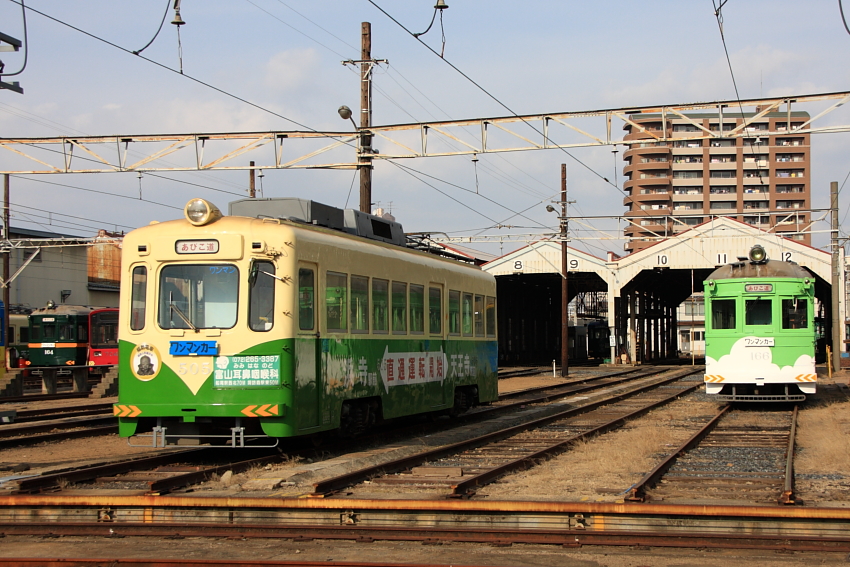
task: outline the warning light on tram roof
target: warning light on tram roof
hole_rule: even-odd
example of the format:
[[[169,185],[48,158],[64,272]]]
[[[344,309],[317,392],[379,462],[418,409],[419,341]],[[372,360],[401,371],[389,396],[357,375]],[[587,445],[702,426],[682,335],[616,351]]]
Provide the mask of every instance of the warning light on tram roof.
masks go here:
[[[768,259],[767,254],[763,246],[756,244],[750,249],[749,254],[749,258],[752,263],[758,264],[765,263]]]
[[[213,204],[203,199],[197,198],[189,201],[184,209],[184,213],[187,220],[195,226],[203,226],[221,218],[222,214],[220,210]]]

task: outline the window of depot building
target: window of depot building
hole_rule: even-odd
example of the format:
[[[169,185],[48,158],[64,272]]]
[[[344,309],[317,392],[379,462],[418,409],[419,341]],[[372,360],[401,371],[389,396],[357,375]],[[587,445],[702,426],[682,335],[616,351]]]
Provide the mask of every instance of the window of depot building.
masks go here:
[[[331,272],[327,272],[325,301],[326,311],[326,326],[329,331],[343,331],[347,330],[347,274]]]
[[[387,333],[389,329],[389,280],[372,279],[372,311],[373,331],[376,333]]]
[[[275,280],[275,265],[268,261],[255,261],[251,271],[256,270],[256,275],[252,276],[249,292],[249,328],[254,331],[263,332],[271,330],[274,324]]]
[[[745,325],[768,325],[772,324],[772,300],[768,299],[747,299],[745,302]]]
[[[369,281],[368,277],[351,275],[351,295],[350,308],[351,330],[356,333],[365,333],[369,331]]]
[[[411,333],[420,334],[424,333],[424,285],[410,284],[410,294],[409,298],[410,302],[410,329]]]
[[[782,329],[804,329],[808,327],[808,300],[804,298],[795,298],[791,299],[782,299]]]
[[[228,264],[175,264],[166,266],[160,271],[159,286],[159,309],[158,318],[159,326],[164,329],[193,329],[210,328],[227,329],[235,326],[237,319],[239,280],[239,272],[236,266]]]
[[[299,330],[315,330],[315,281],[314,270],[302,268],[299,270],[298,291],[299,313]]]
[[[145,325],[146,305],[147,275],[147,268],[144,266],[136,266],[132,272],[131,299],[131,309],[130,326],[131,330],[143,330]]]
[[[736,329],[736,301],[733,299],[719,299],[711,302],[711,321],[712,329]]]

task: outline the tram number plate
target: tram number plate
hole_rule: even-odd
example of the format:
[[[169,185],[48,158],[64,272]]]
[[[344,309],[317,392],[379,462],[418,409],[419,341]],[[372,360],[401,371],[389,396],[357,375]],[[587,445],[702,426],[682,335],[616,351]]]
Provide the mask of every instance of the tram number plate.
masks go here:
[[[775,347],[775,339],[771,337],[770,338],[744,337],[744,347]]]
[[[170,341],[170,345],[169,354],[175,356],[212,356],[217,354],[217,341]]]

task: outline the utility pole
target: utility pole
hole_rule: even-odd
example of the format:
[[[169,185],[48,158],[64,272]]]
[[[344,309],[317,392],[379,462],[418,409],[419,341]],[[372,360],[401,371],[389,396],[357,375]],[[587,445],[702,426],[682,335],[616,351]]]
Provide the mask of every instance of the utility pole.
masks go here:
[[[360,211],[371,215],[372,163],[372,150],[371,146],[372,138],[368,130],[371,125],[371,102],[372,98],[371,79],[371,74],[373,63],[371,56],[371,23],[362,21],[361,34],[361,94],[360,139],[360,153],[358,158],[360,183]]]
[[[249,197],[253,199],[256,197],[255,182],[255,172],[254,170],[255,162],[250,160],[249,165],[250,169],[249,170]]]
[[[359,133],[358,164],[360,183],[360,211],[371,214],[372,166],[373,157],[372,136],[370,132],[372,113],[372,92],[371,83],[373,66],[378,63],[388,63],[388,60],[376,60],[371,58],[371,23],[362,21],[361,28],[361,59],[357,61],[351,60],[342,61],[343,65],[350,65],[360,64],[361,86],[361,103],[360,126],[354,125]],[[355,121],[351,117],[351,110],[346,105],[339,108],[340,116],[345,120]]]
[[[10,295],[10,289],[8,283],[10,275],[10,255],[11,251],[7,250],[3,255],[3,302],[4,306],[2,323],[3,325],[3,333],[7,334],[9,329]],[[9,210],[10,192],[10,175],[5,173],[4,178],[3,224],[3,240],[8,242],[10,238],[10,214]],[[10,337],[6,336],[6,344],[7,348],[10,341]],[[6,360],[2,363],[6,364]]]
[[[569,373],[569,318],[568,307],[569,303],[568,288],[568,248],[567,244],[568,234],[567,207],[568,203],[567,198],[567,175],[566,164],[562,164],[561,169],[561,203],[560,232],[562,259],[562,276],[561,303],[562,319],[561,342],[561,377],[567,377]]]
[[[843,323],[840,317],[841,311],[840,307],[841,297],[840,288],[842,269],[840,262],[838,235],[839,230],[838,211],[838,182],[831,182],[830,186],[831,232],[831,241],[832,253],[831,260],[832,314],[831,318],[832,370],[836,372],[840,371],[840,355],[843,350],[841,340],[841,327]]]

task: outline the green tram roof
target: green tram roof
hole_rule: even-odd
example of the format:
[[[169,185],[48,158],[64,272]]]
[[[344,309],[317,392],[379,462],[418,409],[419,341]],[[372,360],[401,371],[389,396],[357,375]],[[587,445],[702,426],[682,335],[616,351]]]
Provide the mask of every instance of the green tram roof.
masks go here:
[[[749,279],[754,278],[791,278],[800,279],[812,277],[811,273],[804,268],[795,263],[772,260],[762,263],[752,263],[748,261],[740,261],[724,265],[714,271],[708,276],[707,280]]]

